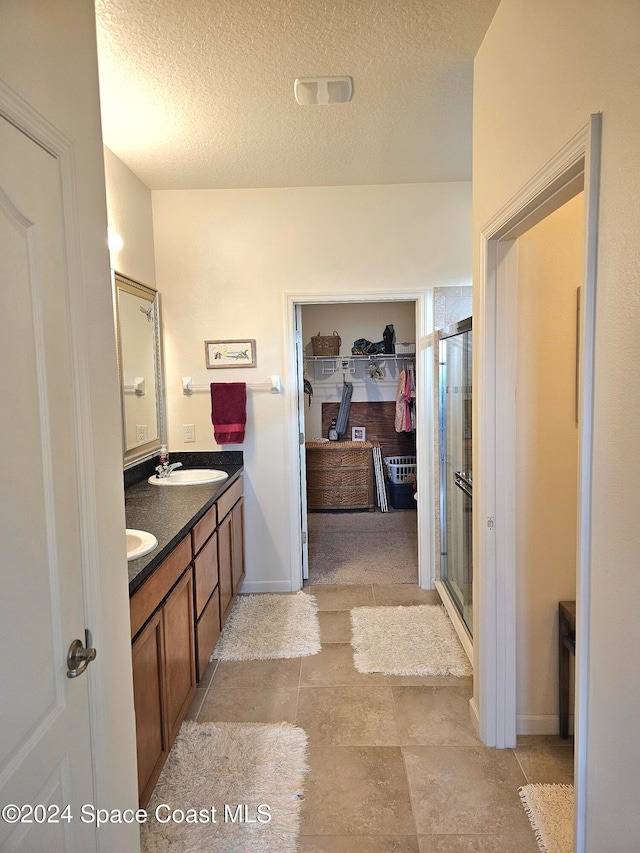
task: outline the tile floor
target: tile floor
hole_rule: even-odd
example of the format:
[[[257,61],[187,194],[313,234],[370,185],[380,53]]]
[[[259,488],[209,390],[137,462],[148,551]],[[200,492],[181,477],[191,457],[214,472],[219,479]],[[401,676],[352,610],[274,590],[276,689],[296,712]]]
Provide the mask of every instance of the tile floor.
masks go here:
[[[349,610],[356,606],[439,603],[438,595],[413,585],[381,586],[308,586],[318,603],[323,650],[317,655],[300,659],[212,663],[203,678],[189,715],[198,721],[293,722],[304,728],[308,735],[310,767],[303,810],[299,853],[522,853],[536,853],[537,845],[519,800],[518,787],[529,782],[572,782],[572,745],[551,737],[520,738],[516,750],[493,750],[482,747],[469,721],[468,702],[472,692],[471,678],[364,675],[357,672],[352,663]]]

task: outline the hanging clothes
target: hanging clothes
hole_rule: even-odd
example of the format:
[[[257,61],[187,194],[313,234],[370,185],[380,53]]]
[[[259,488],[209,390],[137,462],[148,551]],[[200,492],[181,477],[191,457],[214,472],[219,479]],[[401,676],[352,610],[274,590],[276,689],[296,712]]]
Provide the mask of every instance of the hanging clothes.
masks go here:
[[[409,367],[410,381],[410,395],[411,431],[415,431],[416,427],[416,407],[415,402],[416,394],[415,365],[411,364]]]
[[[411,377],[411,373],[408,369],[406,372],[405,389],[404,396],[406,401],[405,410],[405,421],[404,432],[412,432],[412,410]]]
[[[395,425],[395,431],[399,433],[404,432],[413,432],[415,429],[415,374],[413,368],[402,369],[399,377],[396,400]]]
[[[400,373],[398,384],[396,400],[395,425],[395,431],[399,433],[406,431],[406,426],[408,413],[408,399],[406,393],[407,381],[408,375],[404,368]]]

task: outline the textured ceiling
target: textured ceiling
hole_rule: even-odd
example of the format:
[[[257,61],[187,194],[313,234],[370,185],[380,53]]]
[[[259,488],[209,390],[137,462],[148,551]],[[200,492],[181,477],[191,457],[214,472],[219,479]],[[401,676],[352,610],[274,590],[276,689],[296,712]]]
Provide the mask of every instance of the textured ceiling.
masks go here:
[[[472,60],[500,0],[196,0],[96,0],[104,141],[151,189],[309,186],[470,180],[471,171]],[[351,75],[355,90],[350,104],[299,107],[292,92],[295,77]]]

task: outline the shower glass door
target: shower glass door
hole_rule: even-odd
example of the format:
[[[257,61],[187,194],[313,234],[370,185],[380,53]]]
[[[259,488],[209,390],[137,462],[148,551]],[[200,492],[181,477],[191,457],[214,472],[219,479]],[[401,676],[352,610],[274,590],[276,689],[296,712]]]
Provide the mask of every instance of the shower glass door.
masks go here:
[[[473,631],[472,616],[472,454],[471,450],[472,430],[471,404],[472,400],[472,328],[471,317],[439,331],[439,412],[441,569],[440,576],[471,635]]]

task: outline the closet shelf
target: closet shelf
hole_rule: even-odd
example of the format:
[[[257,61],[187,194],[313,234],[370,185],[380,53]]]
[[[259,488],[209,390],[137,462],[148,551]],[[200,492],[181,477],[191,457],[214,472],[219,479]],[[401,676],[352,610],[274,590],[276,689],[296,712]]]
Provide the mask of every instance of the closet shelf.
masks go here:
[[[409,353],[397,353],[393,354],[385,353],[358,355],[330,356],[311,356],[305,355],[303,360],[313,362],[334,362],[357,361],[385,361],[389,360],[394,361],[415,361],[415,352]]]

